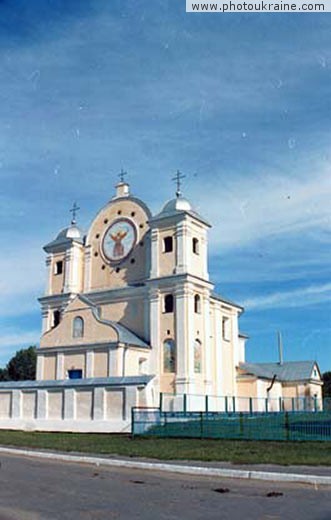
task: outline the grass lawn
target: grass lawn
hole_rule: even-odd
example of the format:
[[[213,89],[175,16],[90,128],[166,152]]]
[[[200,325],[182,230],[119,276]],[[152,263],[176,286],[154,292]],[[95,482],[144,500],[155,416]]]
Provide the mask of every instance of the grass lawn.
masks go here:
[[[0,430],[0,445],[23,447],[95,454],[153,458],[163,460],[189,460],[212,461],[226,461],[239,464],[246,463],[266,463],[289,465],[331,465],[331,442],[290,442],[229,440],[185,439],[146,438],[142,437],[132,439],[129,435],[111,434],[96,434],[54,433],[11,431]]]

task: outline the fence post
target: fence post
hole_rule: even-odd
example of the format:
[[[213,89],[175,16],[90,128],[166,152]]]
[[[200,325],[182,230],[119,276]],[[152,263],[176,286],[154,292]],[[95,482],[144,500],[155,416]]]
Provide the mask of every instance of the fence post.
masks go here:
[[[200,412],[200,437],[202,440],[203,436],[203,412]]]
[[[292,399],[292,412],[295,412],[295,400],[293,396]]]
[[[286,439],[287,441],[290,440],[290,436],[289,419],[289,415],[287,411],[285,414],[285,425],[286,435]]]
[[[234,395],[232,398],[232,406],[233,412],[236,412],[236,401],[235,401],[236,399]]]
[[[134,429],[134,407],[132,407],[131,410],[131,435],[133,439],[135,434]]]
[[[205,398],[205,412],[208,413],[209,409],[209,401],[208,397],[210,396],[206,395]]]
[[[244,413],[240,412],[239,417],[240,434],[242,436],[243,436],[244,430],[243,414]]]
[[[249,397],[249,411],[252,416],[253,410],[253,402],[252,397]]]
[[[185,394],[187,393],[183,394],[183,411],[186,415],[187,409],[187,394]]]
[[[265,412],[268,413],[268,398],[265,398]]]
[[[228,396],[225,396],[225,412],[228,413]]]
[[[279,412],[283,411],[282,410],[282,399],[283,398],[279,397]]]
[[[162,413],[163,409],[162,411],[163,406],[163,394],[164,393],[160,392],[159,399],[159,408]]]

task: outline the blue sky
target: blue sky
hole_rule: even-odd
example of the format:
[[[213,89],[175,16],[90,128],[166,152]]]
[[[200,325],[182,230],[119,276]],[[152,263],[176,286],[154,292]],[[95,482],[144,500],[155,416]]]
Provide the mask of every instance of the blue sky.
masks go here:
[[[175,190],[170,180],[177,167],[187,175],[183,192],[213,224],[210,236],[210,272],[219,292],[245,306],[240,328],[251,336],[247,346],[247,360],[277,360],[276,330],[282,330],[286,360],[317,359],[323,371],[331,369],[331,285],[330,270],[331,122],[331,15],[310,14],[185,14],[185,0],[58,1],[5,1],[0,2],[0,107],[1,243],[0,362],[3,366],[17,349],[39,341],[41,319],[37,299],[43,292],[45,275],[43,245],[70,221],[68,210],[76,199],[81,207],[78,223],[86,229],[99,208],[112,196],[116,175],[122,166],[129,172],[132,190],[156,212]]]

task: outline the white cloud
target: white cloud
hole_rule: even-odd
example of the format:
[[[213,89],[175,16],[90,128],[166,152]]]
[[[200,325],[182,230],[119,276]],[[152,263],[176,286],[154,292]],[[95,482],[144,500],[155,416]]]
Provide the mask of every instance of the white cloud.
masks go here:
[[[9,245],[2,247],[2,255],[0,259],[0,271],[2,274],[0,282],[0,292],[1,296],[0,305],[0,317],[4,317],[21,315],[38,309],[37,297],[43,294],[45,279],[45,271],[43,259],[43,254],[39,242],[25,242],[19,241],[9,242],[6,239],[2,242]]]
[[[313,285],[288,291],[281,291],[266,295],[254,297],[243,302],[243,305],[247,310],[273,308],[302,307],[322,303],[330,304],[331,298],[331,283],[324,283],[326,284]]]
[[[215,181],[214,186],[210,186],[211,190],[199,188],[199,193],[195,195],[202,212],[206,215],[214,225],[211,242],[213,247],[234,248],[251,243],[266,237],[275,237],[279,235],[289,235],[301,233],[313,230],[330,229],[331,219],[329,202],[331,195],[331,176],[329,170],[324,172],[299,178],[287,177],[278,174],[268,175],[261,175],[246,179]]]

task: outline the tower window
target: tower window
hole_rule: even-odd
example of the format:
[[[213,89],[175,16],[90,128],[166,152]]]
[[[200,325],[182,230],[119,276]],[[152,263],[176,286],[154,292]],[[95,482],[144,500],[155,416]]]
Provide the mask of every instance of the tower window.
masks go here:
[[[193,238],[192,241],[192,250],[194,254],[199,254],[199,240],[197,238]]]
[[[197,293],[194,297],[194,312],[200,314],[201,312],[201,299],[199,295]]]
[[[163,346],[163,371],[166,373],[172,373],[176,372],[176,348],[174,340],[170,339],[168,339],[164,341]]]
[[[55,264],[55,274],[58,275],[63,273],[63,261],[57,261]]]
[[[75,317],[73,321],[73,330],[72,332],[73,338],[82,338],[84,334],[84,320],[80,317]]]
[[[222,336],[224,340],[229,341],[230,341],[231,338],[230,333],[230,320],[229,318],[223,317],[222,322]]]
[[[164,312],[167,313],[172,313],[174,309],[174,299],[172,294],[166,294],[164,298]]]
[[[164,251],[165,253],[172,252],[173,250],[173,238],[170,236],[168,236],[164,238]]]
[[[61,314],[59,310],[55,310],[53,313],[53,326],[54,328],[58,326],[60,322],[61,318]]]

